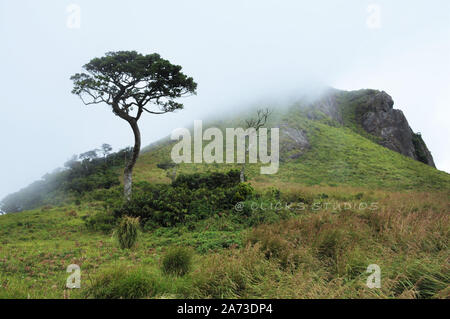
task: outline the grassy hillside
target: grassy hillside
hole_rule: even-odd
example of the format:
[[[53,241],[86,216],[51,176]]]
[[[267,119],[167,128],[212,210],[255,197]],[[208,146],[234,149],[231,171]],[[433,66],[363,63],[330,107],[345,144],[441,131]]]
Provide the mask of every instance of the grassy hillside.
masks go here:
[[[290,127],[305,130],[312,147],[302,156],[296,159],[288,159],[280,163],[279,173],[272,175],[259,175],[259,164],[249,164],[247,175],[251,181],[265,183],[294,183],[309,186],[315,185],[328,186],[348,186],[400,190],[450,190],[450,175],[388,149],[377,144],[368,138],[356,133],[353,129],[341,126],[325,117],[321,120],[309,120],[305,115],[305,111],[299,106],[295,106],[288,110],[274,113],[268,127],[282,123]],[[157,164],[170,159],[170,153],[173,143],[167,142],[155,147],[142,154],[138,162],[134,175],[136,180],[149,181],[169,182],[164,171],[158,168]],[[232,164],[214,164],[181,164],[178,172],[223,171],[239,167]],[[212,125],[223,129],[227,127],[238,127],[243,124],[241,120],[235,118],[228,121],[217,122]],[[289,153],[281,154],[281,159],[286,158]]]
[[[86,228],[85,217],[102,213],[102,202],[85,203],[78,206],[50,207],[0,217],[0,298],[80,298],[90,297],[193,298],[225,297],[234,298],[272,297],[281,298],[449,298],[448,242],[449,238],[448,193],[426,192],[386,192],[354,188],[318,187],[301,187],[289,184],[274,203],[289,202],[293,207],[289,213],[272,209],[270,217],[250,227],[242,223],[240,217],[230,212],[224,212],[200,221],[143,231],[135,248],[121,250],[111,234]],[[193,263],[190,272],[182,277],[163,272],[162,260],[172,246],[190,247],[194,250]],[[65,290],[66,269],[69,264],[78,264],[81,268],[81,289]],[[368,275],[365,271],[369,264],[379,264],[382,272],[382,289],[370,289],[365,285]],[[377,203],[377,210],[360,209],[361,203]],[[294,201],[305,201],[312,204],[303,210]],[[268,214],[267,209],[257,213]],[[138,289],[143,285],[150,289]]]
[[[313,298],[450,298],[449,252],[450,226],[449,213],[450,175],[382,147],[356,128],[340,125],[319,112],[308,118],[310,111],[298,103],[288,108],[275,110],[267,127],[283,125],[304,131],[311,145],[301,157],[290,158],[289,148],[282,151],[280,169],[276,175],[259,175],[259,164],[249,164],[246,171],[249,184],[211,185],[207,183],[189,187],[181,183],[173,184],[165,171],[157,166],[168,161],[173,143],[166,140],[148,147],[142,152],[134,172],[135,196],[131,204],[122,206],[120,185],[123,157],[117,156],[113,166],[102,160],[87,166],[92,172],[78,165],[82,175],[69,171],[55,177],[66,188],[46,188],[41,200],[30,203],[41,207],[0,217],[0,298]],[[240,167],[234,164],[181,164],[177,169],[178,176],[189,178],[205,178],[219,184],[224,182],[215,172],[226,172]],[[138,216],[141,223],[137,244],[129,249],[120,249],[114,233],[123,215]],[[367,266],[375,263],[381,267],[382,284],[380,290],[366,287]],[[72,263],[81,267],[81,289],[66,289],[67,268]],[[208,122],[210,126],[236,127],[252,112],[248,111],[239,117]],[[169,270],[180,263],[187,266],[185,275],[175,274]],[[29,194],[22,192],[16,198],[26,198]]]

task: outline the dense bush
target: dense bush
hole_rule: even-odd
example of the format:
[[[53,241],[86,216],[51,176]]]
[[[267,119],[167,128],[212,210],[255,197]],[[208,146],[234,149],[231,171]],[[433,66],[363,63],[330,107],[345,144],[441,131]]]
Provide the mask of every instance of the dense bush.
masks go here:
[[[183,247],[171,247],[168,251],[164,256],[162,260],[162,269],[164,273],[173,275],[182,276],[186,274],[191,270],[192,264],[193,253],[191,249]]]
[[[158,286],[155,278],[141,270],[128,270],[124,267],[119,267],[117,268],[108,270],[102,273],[94,279],[93,283],[88,287],[84,293],[85,297],[99,299],[132,299],[148,297],[155,295]]]
[[[250,198],[254,192],[253,188],[248,184],[225,181],[223,185],[227,185],[230,187],[218,187],[219,183],[216,179],[216,173],[211,173],[211,179],[206,175],[202,176],[200,183],[197,174],[191,179],[191,175],[182,175],[183,182],[174,183],[177,186],[169,185],[153,185],[146,183],[140,183],[133,195],[132,199],[114,210],[114,215],[118,218],[126,215],[136,217],[140,217],[142,224],[148,229],[159,226],[169,227],[181,223],[192,222],[207,218],[221,211],[233,208],[236,203]],[[216,187],[187,187],[188,184],[199,185],[208,185],[208,180],[214,180]],[[232,173],[219,175],[233,176],[233,170]]]
[[[90,216],[83,216],[82,218],[84,219],[86,227],[91,230],[104,232],[105,233],[109,233],[112,231],[116,224],[116,219],[112,214],[105,212],[101,212]]]
[[[237,170],[231,170],[226,173],[217,172],[207,173],[184,174],[180,174],[176,179],[173,184],[174,187],[182,187],[191,189],[208,188],[208,189],[215,188],[229,188],[238,185],[240,181],[240,172]]]
[[[139,224],[139,217],[134,217],[124,216],[120,221],[117,229],[116,230],[116,234],[119,245],[121,249],[127,249],[131,248],[136,244],[138,236]]]
[[[242,223],[250,227],[258,225],[264,223],[270,224],[290,217],[296,213],[292,211],[279,201],[276,201],[270,198],[268,199],[264,197],[261,198],[252,198],[248,200],[240,202],[240,206],[235,207],[234,211],[241,219],[241,223]]]

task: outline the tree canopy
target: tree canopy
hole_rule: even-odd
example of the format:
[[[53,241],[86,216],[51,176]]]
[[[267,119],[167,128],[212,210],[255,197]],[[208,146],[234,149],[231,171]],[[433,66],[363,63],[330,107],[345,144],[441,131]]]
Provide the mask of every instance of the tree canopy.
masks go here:
[[[135,51],[108,52],[104,57],[93,59],[83,67],[86,73],[77,73],[70,78],[74,81],[73,93],[78,95],[86,105],[104,103],[111,105],[114,113],[124,119],[129,120],[133,119],[138,120],[144,112],[155,114],[161,114],[184,108],[182,104],[174,101],[174,99],[189,94],[195,94],[197,85],[192,78],[187,76],[181,72],[182,66],[174,65],[162,58],[156,53],[145,55],[140,54]],[[147,108],[148,103],[153,104]]]

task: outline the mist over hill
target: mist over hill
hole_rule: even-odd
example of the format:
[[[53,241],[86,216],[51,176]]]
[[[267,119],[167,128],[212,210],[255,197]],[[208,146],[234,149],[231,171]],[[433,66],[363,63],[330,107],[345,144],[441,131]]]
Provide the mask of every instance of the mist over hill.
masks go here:
[[[250,180],[254,179],[289,180],[308,185],[322,184],[364,186],[383,188],[448,188],[450,179],[448,174],[436,170],[432,156],[420,133],[414,133],[402,111],[393,108],[394,102],[388,93],[370,89],[354,91],[344,91],[328,88],[318,96],[301,98],[282,106],[272,107],[273,113],[266,127],[280,127],[280,172],[272,176],[258,176],[256,165],[249,165],[248,174]],[[46,175],[42,179],[15,193],[6,196],[2,201],[2,209],[6,212],[16,212],[50,204],[59,204],[72,200],[96,189],[109,189],[119,185],[127,150],[109,155],[106,159],[91,157],[72,163],[66,163],[66,167]],[[167,178],[157,164],[164,160],[170,160],[168,155],[174,143],[167,138],[152,144],[144,148],[135,173],[136,180],[151,180],[167,182]],[[240,127],[244,118],[251,116],[257,106],[253,106],[217,120],[206,121],[204,126],[233,127]],[[202,169],[220,170],[229,168],[229,164],[201,164]],[[179,171],[190,171],[189,164],[182,164]]]

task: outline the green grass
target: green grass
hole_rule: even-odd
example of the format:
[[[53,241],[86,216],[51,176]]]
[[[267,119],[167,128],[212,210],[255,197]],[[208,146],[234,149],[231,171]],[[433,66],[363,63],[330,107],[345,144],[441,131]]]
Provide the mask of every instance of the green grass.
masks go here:
[[[213,217],[193,224],[142,232],[136,247],[123,251],[112,236],[99,231],[90,231],[84,225],[83,216],[102,211],[98,204],[52,208],[0,216],[0,236],[2,243],[0,250],[0,298],[7,298],[192,298],[224,297],[231,298],[336,298],[449,298],[448,244],[450,227],[448,212],[448,194],[444,192],[388,192],[365,189],[322,187],[292,188],[292,184],[285,184],[280,196],[280,201],[291,201],[295,198],[311,197],[313,202],[328,201],[332,203],[358,203],[362,201],[378,201],[377,211],[353,209],[333,209],[333,205],[318,211],[311,209],[300,210],[283,220],[248,228],[226,215]],[[163,271],[163,259],[172,246],[191,247],[195,252],[191,270],[182,277],[176,277]],[[367,265],[377,263],[382,268],[382,288],[373,290],[365,286]],[[65,282],[69,275],[66,270],[69,264],[78,264],[81,268],[81,289],[65,290]]]

